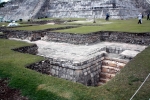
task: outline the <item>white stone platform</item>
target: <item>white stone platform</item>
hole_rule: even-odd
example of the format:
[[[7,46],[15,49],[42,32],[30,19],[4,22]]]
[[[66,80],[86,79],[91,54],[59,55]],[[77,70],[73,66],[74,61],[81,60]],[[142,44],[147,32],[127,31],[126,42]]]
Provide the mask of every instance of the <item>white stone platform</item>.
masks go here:
[[[136,56],[139,53],[144,50],[147,46],[144,46],[132,44],[123,43],[107,42],[101,42],[96,44],[90,45],[77,45],[65,43],[52,42],[48,41],[41,41],[43,40],[35,41],[31,42],[27,40],[13,39],[14,40],[25,41],[31,43],[35,43],[39,47],[38,51],[39,53],[37,54],[46,57],[57,59],[69,60],[74,62],[78,62],[87,60],[96,56],[103,53],[107,53],[104,51],[106,47],[109,48],[114,48],[121,49],[124,51],[121,54],[121,55],[126,56],[132,55],[132,57]]]

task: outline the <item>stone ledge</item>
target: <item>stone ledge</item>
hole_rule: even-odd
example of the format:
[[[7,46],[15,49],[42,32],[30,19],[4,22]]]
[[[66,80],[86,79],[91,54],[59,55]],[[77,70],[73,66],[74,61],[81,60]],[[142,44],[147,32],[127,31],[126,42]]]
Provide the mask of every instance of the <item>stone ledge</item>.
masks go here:
[[[36,44],[34,44],[30,46],[26,46],[13,49],[12,50],[23,53],[27,53],[35,55],[38,53],[38,48]]]

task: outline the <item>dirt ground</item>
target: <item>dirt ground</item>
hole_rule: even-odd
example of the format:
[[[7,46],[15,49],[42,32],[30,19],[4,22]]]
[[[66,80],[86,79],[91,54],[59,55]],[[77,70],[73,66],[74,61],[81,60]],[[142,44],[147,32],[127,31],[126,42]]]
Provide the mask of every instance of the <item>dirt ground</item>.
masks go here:
[[[21,92],[20,91],[16,89],[12,89],[8,87],[7,79],[0,79],[0,100],[30,100],[26,97],[21,96]]]

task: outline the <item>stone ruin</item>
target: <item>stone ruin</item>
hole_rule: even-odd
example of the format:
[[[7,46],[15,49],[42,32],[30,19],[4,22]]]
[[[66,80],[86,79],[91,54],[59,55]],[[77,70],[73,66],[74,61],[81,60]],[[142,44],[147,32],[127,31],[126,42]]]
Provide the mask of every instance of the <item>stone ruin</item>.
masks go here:
[[[55,0],[57,1],[53,1],[49,2],[48,13],[48,15],[46,16],[61,18],[69,17],[72,18],[85,18],[89,19],[100,18],[105,18],[107,12],[108,13],[109,13],[111,17],[111,18],[120,19],[131,18],[135,18],[137,16],[138,12],[137,8],[134,7],[129,0]]]
[[[5,7],[4,7],[0,9],[0,16],[3,16],[3,20],[5,21],[10,20],[17,20],[21,19],[26,20],[34,18],[52,17],[61,18],[66,18],[64,17],[73,18],[85,18],[89,19],[100,18],[105,18],[107,12],[108,13],[109,13],[111,17],[111,18],[120,19],[132,18],[136,18],[138,14],[139,13],[138,8],[136,8],[130,0],[19,0],[12,0],[12,1],[6,4]]]
[[[32,35],[28,35],[27,31],[25,34],[21,33],[23,35],[15,34],[6,34],[7,38],[18,40],[36,44],[30,47],[23,47],[15,49],[13,50],[26,53],[36,54],[45,58],[45,60],[26,66],[26,67],[48,75],[53,76],[60,78],[61,78],[75,82],[78,82],[88,86],[98,86],[103,84],[111,80],[115,75],[119,73],[122,68],[139,53],[145,49],[149,44],[150,38],[150,33],[139,33],[141,34],[130,33],[124,34],[126,33],[109,32],[105,31],[107,32],[99,32],[91,33],[86,35],[78,34],[66,34],[68,33],[58,34],[54,33],[56,35],[47,35],[49,34],[54,34],[51,32],[44,33],[40,40],[39,39],[31,42],[27,36],[31,36]],[[65,39],[70,39],[65,41],[64,42]],[[79,43],[80,40],[80,45]]]

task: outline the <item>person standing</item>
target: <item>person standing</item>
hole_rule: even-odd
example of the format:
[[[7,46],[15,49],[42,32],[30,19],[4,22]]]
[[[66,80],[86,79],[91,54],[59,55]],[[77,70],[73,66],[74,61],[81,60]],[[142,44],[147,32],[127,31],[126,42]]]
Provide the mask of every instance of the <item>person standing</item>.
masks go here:
[[[142,24],[142,15],[141,12],[138,16],[138,24]]]
[[[148,12],[147,16],[147,20],[150,20],[150,14]]]

